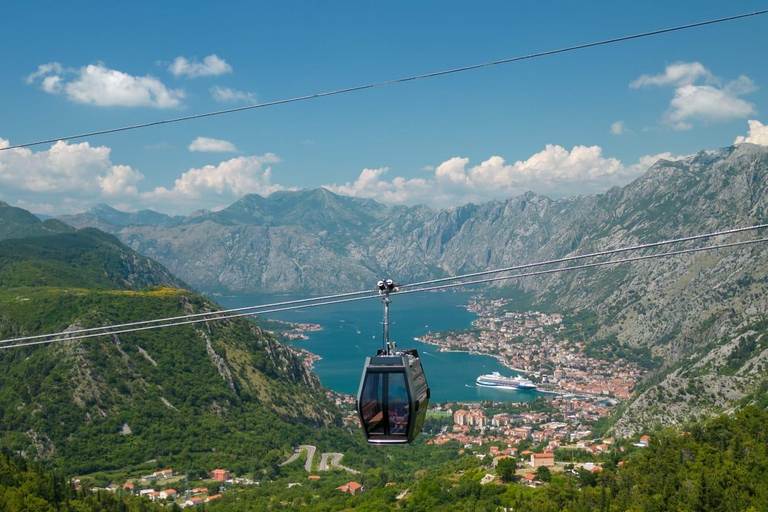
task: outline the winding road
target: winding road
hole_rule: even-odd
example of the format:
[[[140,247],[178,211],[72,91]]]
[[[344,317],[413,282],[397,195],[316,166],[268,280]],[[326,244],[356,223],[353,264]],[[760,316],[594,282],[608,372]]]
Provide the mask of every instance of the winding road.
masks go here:
[[[328,463],[329,463],[328,459],[330,459],[330,466],[345,470],[349,472],[354,474],[359,472],[353,469],[347,467],[340,464],[343,454],[339,453],[323,453],[320,461],[319,471],[326,471],[330,470]]]
[[[302,451],[306,450],[308,452],[307,459],[305,463],[305,469],[307,472],[311,472],[314,455],[316,451],[316,447],[311,445],[300,445],[294,452],[286,461],[281,464],[282,467],[293,462],[299,458]]]
[[[322,453],[321,460],[319,466],[318,471],[329,471],[333,467],[355,474],[360,472],[342,465],[339,463],[343,457],[343,453]],[[307,459],[304,466],[306,471],[311,473],[314,456],[316,451],[316,447],[311,445],[300,445],[288,459],[281,464],[282,467],[296,461],[301,455],[301,451],[307,450]]]

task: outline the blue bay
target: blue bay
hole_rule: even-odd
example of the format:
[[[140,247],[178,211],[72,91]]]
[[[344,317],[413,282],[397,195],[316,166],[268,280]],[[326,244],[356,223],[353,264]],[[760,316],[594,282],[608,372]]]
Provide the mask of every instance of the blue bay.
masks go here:
[[[503,391],[475,386],[475,380],[479,375],[497,371],[505,375],[514,374],[492,357],[458,352],[439,352],[439,347],[418,342],[413,339],[431,332],[468,329],[476,316],[464,308],[472,294],[468,292],[445,292],[407,295],[393,295],[390,313],[392,339],[401,348],[415,348],[419,351],[432,393],[432,401],[530,401],[542,394],[534,391]],[[324,386],[336,391],[354,395],[357,391],[365,357],[374,354],[382,345],[382,325],[383,307],[379,299],[369,300],[275,313],[267,316],[285,321],[320,324],[324,330],[308,333],[310,339],[294,341],[294,345],[308,350],[323,358],[315,364],[315,371]],[[306,298],[305,296],[262,295],[258,296],[228,296],[215,298],[224,308],[232,308],[273,303]]]

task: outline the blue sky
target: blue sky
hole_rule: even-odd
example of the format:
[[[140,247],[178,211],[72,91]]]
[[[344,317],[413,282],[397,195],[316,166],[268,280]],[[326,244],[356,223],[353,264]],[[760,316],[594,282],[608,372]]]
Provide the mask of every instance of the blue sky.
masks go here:
[[[411,83],[195,121],[0,153],[0,200],[41,213],[53,214],[82,211],[102,201],[128,211],[149,208],[172,214],[226,206],[247,193],[268,194],[276,190],[325,186],[336,192],[404,204],[426,203],[435,208],[509,197],[531,190],[551,197],[602,192],[638,177],[660,154],[668,159],[729,145],[739,138],[768,145],[768,65],[768,15],[719,25]],[[9,50],[0,71],[0,146],[275,100],[466,65],[768,8],[768,1],[712,2],[489,2],[478,6],[463,2],[429,2],[284,2],[278,3],[134,2],[125,4],[86,2],[10,3],[0,19],[0,37]]]

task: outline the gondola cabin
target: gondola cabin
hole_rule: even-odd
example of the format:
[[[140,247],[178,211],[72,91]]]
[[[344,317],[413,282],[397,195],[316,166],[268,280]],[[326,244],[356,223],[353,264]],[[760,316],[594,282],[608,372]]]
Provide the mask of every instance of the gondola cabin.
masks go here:
[[[430,392],[417,349],[391,351],[379,350],[376,356],[366,358],[357,398],[357,408],[367,441],[372,444],[398,444],[411,442],[421,432],[425,418],[430,396]]]

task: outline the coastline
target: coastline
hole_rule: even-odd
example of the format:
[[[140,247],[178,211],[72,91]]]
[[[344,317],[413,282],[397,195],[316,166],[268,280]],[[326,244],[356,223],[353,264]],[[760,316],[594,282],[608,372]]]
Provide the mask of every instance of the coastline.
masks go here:
[[[447,348],[440,344],[427,340],[422,337],[414,337],[413,340],[425,344],[439,347],[439,352],[452,353],[464,353],[472,355],[479,355],[492,357],[505,367],[524,376],[528,373],[528,371],[510,366],[503,357],[497,354],[491,354],[469,350],[460,350]]]
[[[528,373],[526,370],[515,368],[507,364],[503,357],[497,354],[490,354],[474,351],[450,349],[432,341],[428,341],[421,337],[414,337],[413,340],[428,345],[439,347],[439,352],[450,353],[462,353],[472,355],[479,355],[492,357],[505,367],[524,376]],[[563,396],[568,395],[580,396],[593,398],[598,395],[577,395],[573,393],[560,390],[548,389],[543,389],[537,385],[536,392]],[[513,390],[517,392],[521,390]]]

